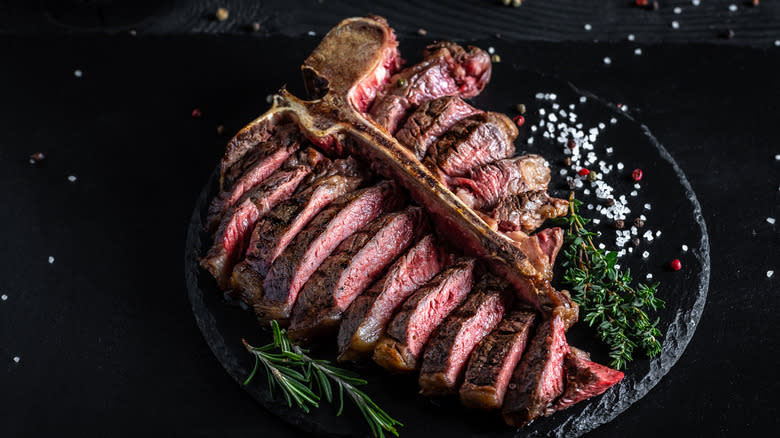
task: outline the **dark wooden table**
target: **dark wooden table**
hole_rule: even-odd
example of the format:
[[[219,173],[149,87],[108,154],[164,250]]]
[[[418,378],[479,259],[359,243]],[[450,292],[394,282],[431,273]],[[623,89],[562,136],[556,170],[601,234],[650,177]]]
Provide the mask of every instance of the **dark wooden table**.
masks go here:
[[[777,309],[780,244],[776,226],[765,219],[780,217],[780,165],[776,123],[780,114],[780,49],[775,47],[779,2],[764,1],[755,9],[736,2],[739,11],[730,14],[727,2],[703,2],[700,15],[687,1],[679,17],[670,9],[681,2],[662,2],[661,12],[638,10],[627,2],[529,1],[518,10],[486,2],[455,1],[446,10],[437,1],[415,9],[406,2],[375,2],[370,8],[357,1],[324,1],[284,7],[285,2],[222,2],[231,10],[228,22],[216,22],[209,16],[216,3],[198,7],[171,2],[138,2],[136,9],[119,11],[117,2],[71,2],[86,10],[103,11],[102,18],[63,12],[65,3],[6,4],[0,8],[0,88],[0,242],[0,349],[0,436],[135,436],[141,434],[199,436],[304,436],[266,413],[228,377],[200,337],[186,298],[182,269],[185,230],[196,198],[228,139],[215,131],[219,124],[230,134],[266,108],[265,95],[299,76],[298,65],[337,18],[373,10],[388,17],[404,42],[424,26],[430,38],[492,38],[478,43],[497,46],[505,59],[569,80],[609,100],[628,104],[634,116],[650,127],[686,173],[700,200],[711,237],[713,268],[708,303],[696,334],[678,364],[642,401],[588,436],[751,436],[780,427],[775,359],[780,356]],[[30,165],[28,155],[42,150],[48,158],[40,165]],[[733,40],[720,39],[718,32],[729,25],[736,29]],[[261,32],[249,33],[241,27],[255,20],[262,24]],[[678,17],[682,27],[673,33],[667,23]],[[195,106],[203,111],[202,119],[189,116]],[[607,55],[614,61],[607,69],[601,60]],[[644,49],[641,58],[632,54],[635,47]],[[583,23],[592,23],[591,33],[584,32]],[[311,29],[319,36],[300,35]]]

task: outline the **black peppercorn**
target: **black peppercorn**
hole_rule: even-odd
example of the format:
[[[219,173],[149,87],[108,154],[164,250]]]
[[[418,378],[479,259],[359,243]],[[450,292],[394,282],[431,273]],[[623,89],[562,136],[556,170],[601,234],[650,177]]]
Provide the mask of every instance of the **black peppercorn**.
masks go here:
[[[614,225],[615,228],[621,230],[619,229],[623,229],[625,226],[625,224],[623,220],[617,219],[619,220],[615,220]]]
[[[640,217],[634,219],[633,223],[635,227],[640,228],[644,227],[645,223]]]
[[[570,157],[566,157],[564,160],[564,164],[567,166],[571,166],[572,165],[572,161]]]
[[[633,237],[631,241],[634,247],[638,247],[641,242],[641,240],[637,237]]]
[[[605,202],[606,205],[610,207],[614,205],[615,203],[615,202],[614,198],[608,198]]]
[[[568,181],[567,179],[567,183],[570,190],[574,190],[576,188],[576,184],[574,180],[573,179],[569,179]]]

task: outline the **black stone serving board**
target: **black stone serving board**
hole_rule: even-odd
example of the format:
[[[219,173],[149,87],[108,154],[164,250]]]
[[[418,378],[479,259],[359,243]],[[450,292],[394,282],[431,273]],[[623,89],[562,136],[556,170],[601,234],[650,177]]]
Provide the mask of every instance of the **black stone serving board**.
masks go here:
[[[473,101],[477,107],[513,114],[513,109],[518,102],[527,104],[526,123],[517,142],[518,153],[539,153],[547,158],[552,168],[551,194],[565,198],[568,193],[564,178],[558,174],[564,158],[561,147],[538,139],[530,146],[525,140],[538,114],[539,101],[534,97],[538,92],[555,93],[562,108],[576,102],[580,121],[587,127],[603,122],[607,124],[596,145],[600,156],[605,156],[604,148],[611,145],[615,152],[607,158],[610,163],[624,162],[626,167],[622,172],[615,170],[604,178],[615,187],[617,194],[628,194],[634,182],[629,177],[632,168],[640,167],[645,171],[639,196],[631,199],[632,212],[647,214],[647,228],[663,231],[663,235],[651,243],[643,242],[633,253],[622,258],[619,264],[630,269],[637,281],[647,282],[644,277],[649,271],[661,285],[659,296],[666,301],[666,307],[658,312],[663,337],[663,354],[649,360],[638,351],[635,361],[629,364],[624,380],[604,394],[549,417],[537,420],[522,430],[508,428],[497,413],[471,412],[460,406],[456,398],[433,400],[420,397],[415,377],[392,376],[370,362],[352,367],[370,382],[365,389],[389,414],[405,423],[400,432],[403,437],[426,436],[432,429],[444,436],[471,437],[552,436],[562,437],[579,436],[611,420],[640,399],[665,375],[683,353],[696,328],[706,300],[710,271],[709,239],[697,198],[684,174],[668,152],[656,139],[649,128],[637,122],[627,113],[566,81],[506,63],[494,65],[493,79],[484,92]],[[193,212],[187,236],[185,256],[185,273],[189,296],[198,325],[215,356],[237,383],[243,383],[254,362],[240,344],[243,337],[256,346],[270,342],[269,330],[259,326],[252,313],[220,292],[212,278],[198,266],[198,259],[210,243],[210,238],[200,231],[209,200],[217,192],[216,170],[203,189]],[[327,436],[367,436],[369,432],[359,412],[350,406],[341,417],[336,417],[334,407],[325,404],[308,415],[269,395],[266,382],[260,377],[244,388],[254,399],[279,417],[307,432]],[[596,339],[595,332],[581,322],[568,332],[569,343],[592,352],[596,361],[608,363],[605,346]],[[319,357],[334,359],[336,342],[324,341],[312,348]],[[595,229],[603,232],[603,242],[614,248],[614,234],[605,219]],[[684,269],[678,272],[668,270],[668,262],[675,258],[681,259]],[[596,200],[577,190],[577,197],[586,202]],[[595,217],[595,211],[582,210],[582,215]],[[651,203],[652,210],[643,212],[643,203]],[[587,104],[578,104],[580,96],[588,96]],[[645,261],[640,255],[646,249],[651,255]],[[683,243],[691,247],[686,253],[681,250]],[[613,125],[608,122],[613,116],[619,121]]]

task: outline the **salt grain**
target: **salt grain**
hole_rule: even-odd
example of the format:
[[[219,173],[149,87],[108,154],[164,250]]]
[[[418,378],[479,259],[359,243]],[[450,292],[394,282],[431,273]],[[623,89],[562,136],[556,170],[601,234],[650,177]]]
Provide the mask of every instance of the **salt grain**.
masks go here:
[[[775,218],[769,217],[767,217],[766,220],[769,224],[774,225],[776,222]]]
[[[776,154],[775,156],[775,160],[780,161],[780,154]]]
[[[624,168],[624,164],[622,162],[618,162],[616,166],[618,170],[623,170]]]
[[[731,4],[728,9],[729,9],[730,12],[735,12],[739,9],[738,8],[736,4]]]
[[[603,249],[601,250],[605,249],[605,245],[603,243],[599,243],[599,245],[598,245],[600,249]]]
[[[603,64],[609,65],[613,62],[612,61],[610,57],[604,57],[603,62],[605,63]]]
[[[650,254],[649,253],[648,251],[644,251],[642,254],[642,257],[646,259],[648,258]]]
[[[637,55],[642,55],[642,50],[641,48],[637,48],[634,50],[634,54]]]
[[[701,2],[700,0],[692,0],[692,5],[695,6],[699,6]]]
[[[579,98],[579,102],[581,103],[585,103],[587,100],[588,99],[584,96],[582,96]],[[776,45],[780,45],[780,44],[776,44]]]
[[[774,44],[776,47],[780,47],[780,40],[775,40]]]
[[[613,149],[612,147],[608,147],[607,149],[606,147],[606,152],[607,154],[611,154],[613,153]]]
[[[488,50],[488,53],[492,55],[493,53],[494,55],[495,51],[494,47],[490,46],[492,47],[488,47],[487,52]]]
[[[774,272],[773,270],[768,270],[766,273],[767,278],[771,278],[773,276]]]
[[[600,219],[596,218],[595,218],[591,220],[593,221],[592,222],[597,225],[600,224]]]
[[[646,204],[645,202],[644,207],[646,210],[651,210],[651,204],[647,203]]]
[[[678,21],[672,21],[671,26],[674,29],[679,29],[680,25]]]
[[[14,355],[13,360],[15,363],[19,363],[20,362],[20,358],[19,356],[15,356]]]
[[[583,193],[586,195],[590,195],[590,193],[591,193],[589,189],[585,189],[584,191],[583,189]]]
[[[75,182],[77,179],[78,178],[74,175],[71,175],[67,177],[68,181],[71,182]]]
[[[659,238],[662,235],[662,231],[658,230],[657,230],[655,236],[657,237],[655,238]]]
[[[633,190],[630,194],[630,196],[635,197],[639,194],[638,193],[636,190]]]
[[[650,273],[649,272],[646,276],[647,281],[648,280],[651,280],[653,277],[654,276]]]
[[[49,264],[53,264],[55,260],[56,259],[52,256],[49,256],[48,258],[48,262]]]
[[[681,14],[682,10],[680,7],[675,7],[673,10],[674,14]]]
[[[683,252],[687,252],[689,248],[687,245],[683,244],[681,247],[681,248]]]
[[[641,185],[637,183],[633,185],[633,187],[638,190],[639,189],[641,188]]]
[[[584,28],[587,32],[588,31],[592,30],[592,28],[591,24],[586,23],[584,26]]]
[[[316,33],[313,31],[309,31],[306,33],[310,36],[316,36]]]
[[[74,71],[74,76],[78,78],[81,78],[83,76],[83,72],[80,70],[78,69]]]
[[[533,144],[534,140],[534,137],[529,137],[527,141],[527,144]]]
[[[627,37],[628,41],[634,41],[635,39],[635,35],[633,34],[629,34]]]
[[[587,207],[588,210],[592,210],[594,209],[594,205],[592,204],[588,204]]]
[[[5,294],[2,294],[2,296],[0,296],[0,298],[2,301],[6,301],[8,298],[9,297]]]
[[[613,117],[613,118],[610,119],[610,123],[612,124],[616,124],[617,123],[617,119]]]

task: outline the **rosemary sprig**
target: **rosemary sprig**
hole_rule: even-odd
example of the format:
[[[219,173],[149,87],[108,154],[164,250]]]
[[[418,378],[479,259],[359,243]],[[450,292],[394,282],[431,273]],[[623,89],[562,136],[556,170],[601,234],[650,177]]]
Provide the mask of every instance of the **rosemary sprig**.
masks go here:
[[[617,265],[617,253],[612,251],[598,250],[592,241],[597,235],[584,227],[591,221],[578,215],[578,210],[582,202],[575,199],[572,191],[569,200],[569,214],[563,221],[569,228],[565,236],[562,265],[565,269],[563,280],[573,289],[573,298],[579,305],[585,316],[583,320],[596,329],[599,338],[608,345],[610,352],[611,366],[617,369],[624,369],[627,363],[633,360],[634,350],[638,347],[644,350],[648,358],[660,354],[661,346],[659,339],[662,335],[657,326],[659,319],[651,320],[646,311],[664,307],[664,301],[656,297],[659,284],[647,285],[639,283],[636,288],[631,286],[632,280],[630,270],[621,271]]]
[[[319,407],[319,401],[324,397],[329,403],[334,401],[333,381],[337,387],[339,408],[336,415],[340,415],[343,411],[345,393],[360,410],[375,437],[384,438],[385,430],[398,437],[396,426],[404,426],[400,422],[392,418],[383,410],[366,394],[357,387],[368,383],[352,371],[334,366],[328,360],[314,359],[307,355],[308,351],[292,343],[286,335],[286,330],[280,328],[276,321],[272,321],[273,342],[261,347],[253,347],[243,340],[244,346],[255,358],[254,368],[244,383],[245,386],[252,380],[261,364],[265,368],[271,393],[279,387],[289,407],[295,404],[307,414],[312,407]]]

